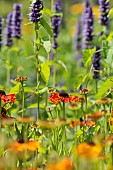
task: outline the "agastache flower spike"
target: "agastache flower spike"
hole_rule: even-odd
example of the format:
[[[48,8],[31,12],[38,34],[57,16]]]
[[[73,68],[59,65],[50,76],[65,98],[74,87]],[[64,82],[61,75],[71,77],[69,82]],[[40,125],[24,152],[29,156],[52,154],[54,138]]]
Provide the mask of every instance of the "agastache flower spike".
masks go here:
[[[43,8],[43,4],[41,0],[36,0],[36,2],[30,5],[32,6],[30,8],[32,12],[29,14],[30,20],[30,21],[35,23],[40,21],[42,15],[41,11]]]
[[[2,46],[2,24],[3,20],[1,16],[0,17],[0,49]]]
[[[12,34],[12,12],[10,12],[7,17],[7,21],[6,19],[7,25],[5,29],[5,39],[6,37],[5,44],[6,46],[11,47],[13,45]]]
[[[84,19],[85,19],[84,23],[83,36],[83,48],[86,48],[91,47],[92,42],[93,38],[93,16],[92,7],[90,6],[88,6],[85,14],[83,15],[85,15]]]
[[[100,63],[101,55],[99,49],[100,51],[100,47],[97,46],[96,49],[96,51],[94,55],[92,63],[93,65],[93,73],[94,73],[93,77],[94,79],[98,79],[100,76],[99,69],[100,71]]]
[[[22,34],[21,36],[21,26],[22,20],[21,9],[22,5],[20,4],[14,4],[13,9],[14,7],[14,10],[12,14],[12,37],[17,38],[21,38]]]
[[[107,26],[108,28],[109,22],[108,14],[109,12],[109,4],[108,0],[99,0],[99,3],[101,15],[100,14],[101,25]]]

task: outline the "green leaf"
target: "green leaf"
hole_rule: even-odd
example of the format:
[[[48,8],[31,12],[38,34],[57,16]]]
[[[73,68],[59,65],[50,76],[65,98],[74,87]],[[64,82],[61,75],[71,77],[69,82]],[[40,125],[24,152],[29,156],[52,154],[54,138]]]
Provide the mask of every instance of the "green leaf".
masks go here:
[[[27,108],[27,109],[31,109],[39,107],[38,106],[38,104],[36,103],[32,103],[34,104],[30,104]],[[40,109],[44,109],[46,107],[42,104],[40,104]]]
[[[49,25],[48,24],[43,17],[42,17],[40,21],[41,24],[47,32],[52,38],[53,35],[53,31]]]
[[[111,80],[107,79],[102,85],[97,94],[96,95],[97,100],[98,99],[102,98],[109,89],[113,86],[113,82]],[[111,79],[113,80],[113,76]]]
[[[11,49],[11,51],[19,52],[20,50],[20,48],[18,47],[13,46]]]
[[[108,17],[111,19],[113,18],[113,9],[112,7],[109,11]]]
[[[24,92],[26,92],[30,93],[34,92],[33,89],[32,89],[29,87],[24,87]]]
[[[21,85],[21,83],[19,81],[10,91],[9,93],[12,94],[14,93],[15,94],[19,93]]]
[[[82,59],[84,66],[86,66],[87,67],[91,62],[94,54],[96,50],[96,48],[92,48],[94,49],[84,49],[83,51],[83,55]]]
[[[88,73],[86,76],[82,75],[76,76],[76,79],[74,85],[75,90],[79,89],[80,85],[85,81],[88,76]]]
[[[49,53],[51,49],[51,42],[49,41],[44,41],[43,43],[43,47],[44,47],[47,53]]]
[[[43,11],[46,15],[47,14],[52,17],[53,16],[53,12],[48,8],[44,8]]]
[[[67,68],[63,61],[59,60],[56,62],[61,65],[65,70],[67,73]]]
[[[44,87],[43,89],[39,90],[40,95],[41,94],[47,91],[48,89],[48,87]]]
[[[43,80],[47,83],[49,81],[50,73],[50,67],[49,69],[48,63],[42,63],[41,66],[41,73]]]

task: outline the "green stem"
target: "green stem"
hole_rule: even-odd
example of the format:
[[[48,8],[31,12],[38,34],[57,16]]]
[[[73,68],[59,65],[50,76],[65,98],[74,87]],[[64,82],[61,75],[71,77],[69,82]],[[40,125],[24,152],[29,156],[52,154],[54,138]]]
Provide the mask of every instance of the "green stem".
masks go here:
[[[66,143],[67,139],[66,134],[66,126],[64,125],[62,129],[63,131],[63,147],[64,157],[67,153],[66,150],[67,152]],[[65,107],[65,102],[63,102],[63,118],[65,119],[66,118]]]
[[[38,53],[39,53],[40,43],[38,45],[35,41],[35,46],[36,60],[36,73],[37,87],[38,85],[37,92],[37,109],[36,120],[40,117],[39,112],[40,103],[39,102],[39,86],[40,72],[40,67]],[[39,39],[38,30],[39,32],[39,26],[37,22],[35,25],[36,39],[37,42]]]
[[[95,79],[95,82],[96,94],[98,93],[98,81],[99,80]]]
[[[10,87],[10,50],[7,55],[7,87]]]
[[[0,133],[2,130],[2,115],[1,110],[2,112],[1,102],[1,98],[0,100]]]
[[[87,112],[87,94],[85,94],[85,96],[86,102],[85,100],[86,104],[86,108],[85,112]]]
[[[22,80],[21,84],[22,88],[21,96],[22,94],[22,119],[24,116],[24,110],[25,112],[24,107],[24,85]]]

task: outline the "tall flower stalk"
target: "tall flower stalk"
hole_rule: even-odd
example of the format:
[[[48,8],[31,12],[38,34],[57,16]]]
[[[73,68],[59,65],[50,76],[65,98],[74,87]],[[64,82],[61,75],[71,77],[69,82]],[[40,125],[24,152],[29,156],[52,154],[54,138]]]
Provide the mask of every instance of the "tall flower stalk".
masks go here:
[[[108,18],[109,10],[110,10],[109,7],[109,1],[107,0],[99,0],[100,14],[100,24],[106,27],[106,34],[108,32],[109,22],[109,16]]]
[[[21,30],[22,32],[22,16],[21,11],[22,5],[20,4],[14,4],[13,7],[14,11],[13,9],[12,16],[12,24],[11,22],[12,26],[12,32],[11,36],[15,39],[16,46],[18,47],[17,56],[17,64],[18,62],[17,67],[17,77],[20,76],[20,64],[21,66],[20,59],[20,50],[18,46],[19,46],[19,39],[20,39],[22,35]]]
[[[55,13],[53,17],[52,18],[52,23],[53,37],[52,50],[53,50],[52,54],[53,52],[53,58],[55,58],[55,54],[58,47],[57,38],[59,34],[59,29],[61,25],[61,18],[60,14],[62,11],[61,2],[62,1],[58,0],[54,2],[54,13]],[[56,70],[55,65],[53,68],[52,66],[53,74],[53,86],[55,86],[56,82]],[[53,5],[53,0],[52,3]]]
[[[96,48],[96,51],[94,55],[92,63],[93,65],[93,79],[95,79],[96,85],[96,92],[98,92],[98,89],[97,84],[98,80],[100,77],[100,59],[101,55],[99,49],[100,51],[100,47],[98,45]]]
[[[6,20],[7,24],[5,30],[5,46],[7,46],[8,47],[7,60],[7,87],[11,86],[10,85],[10,49],[9,48],[12,47],[13,43],[12,34],[12,13],[11,11],[8,15]]]
[[[82,47],[85,48],[91,48],[92,47],[93,33],[93,19],[94,21],[93,16],[92,6],[90,5],[88,0],[86,0],[84,8],[86,9],[84,9],[84,13],[83,20],[84,18],[83,23],[84,23],[83,34],[83,42]]]
[[[0,17],[0,49],[1,51],[2,43],[2,26],[3,20],[1,16]]]
[[[43,2],[40,0],[36,0],[36,2],[31,4],[30,10],[31,8],[31,13],[29,15],[31,23],[32,21],[35,25],[36,41],[40,40],[39,39],[39,34],[38,36],[39,28],[39,22],[41,18],[42,15],[41,10],[43,10]],[[35,49],[36,65],[36,73],[37,85],[38,89],[37,87],[37,93],[39,92],[39,88],[40,76],[40,69],[39,56],[38,58],[40,47],[40,42],[39,44],[35,42]],[[38,119],[40,115],[39,112],[39,94],[37,94],[37,112],[36,119]]]

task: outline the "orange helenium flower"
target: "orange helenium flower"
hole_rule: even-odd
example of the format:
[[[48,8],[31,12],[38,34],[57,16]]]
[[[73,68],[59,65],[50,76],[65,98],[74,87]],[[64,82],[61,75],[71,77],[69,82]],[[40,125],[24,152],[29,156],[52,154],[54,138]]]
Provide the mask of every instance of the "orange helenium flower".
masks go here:
[[[16,100],[16,95],[14,94],[7,94],[9,95],[5,95],[1,96],[1,100],[6,104],[7,103],[14,103]]]
[[[77,148],[77,154],[81,157],[87,159],[92,159],[97,158],[100,154],[102,150],[102,146],[98,144],[96,144],[92,142],[93,143],[88,143],[84,142],[84,143],[79,144]]]
[[[89,89],[83,88],[85,89],[80,90],[79,94],[80,93],[82,95],[84,95],[90,93],[91,90]]]
[[[40,148],[41,145],[40,144],[38,141],[29,141],[26,143],[20,143],[17,141],[15,141],[10,145],[9,150],[16,153],[23,152],[26,150],[30,150],[28,151],[33,152]]]
[[[47,170],[73,170],[74,167],[73,166],[72,160],[69,158],[63,158],[65,159],[61,160],[55,164],[48,166]]]
[[[109,98],[103,98],[98,100],[97,99],[96,104],[108,104],[112,102],[113,101]]]
[[[52,93],[49,98],[49,101],[52,103],[56,104],[56,105],[60,103],[62,100],[62,98],[60,97],[58,92],[52,92]]]

